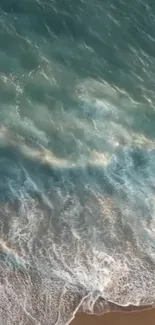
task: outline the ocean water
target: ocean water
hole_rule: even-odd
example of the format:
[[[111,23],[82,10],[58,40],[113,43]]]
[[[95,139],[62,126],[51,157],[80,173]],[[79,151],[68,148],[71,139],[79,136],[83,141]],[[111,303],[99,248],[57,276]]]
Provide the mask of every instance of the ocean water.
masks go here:
[[[68,325],[78,310],[100,314],[114,307],[123,308],[129,306],[155,306],[155,113],[155,3],[151,0],[88,0],[4,0],[0,0],[0,7],[0,325]]]

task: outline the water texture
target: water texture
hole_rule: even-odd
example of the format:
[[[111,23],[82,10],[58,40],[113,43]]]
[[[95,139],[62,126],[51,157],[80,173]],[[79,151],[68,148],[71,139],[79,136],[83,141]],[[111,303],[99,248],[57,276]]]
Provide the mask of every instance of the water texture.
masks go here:
[[[111,309],[131,306],[155,306],[155,115],[155,1],[95,0],[44,0],[1,0],[0,5],[0,325],[68,325],[78,310],[99,314]]]

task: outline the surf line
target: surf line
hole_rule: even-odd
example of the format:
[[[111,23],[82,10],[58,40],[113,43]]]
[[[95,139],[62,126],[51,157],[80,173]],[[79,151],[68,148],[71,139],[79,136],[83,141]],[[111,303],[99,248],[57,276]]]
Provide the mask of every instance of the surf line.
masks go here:
[[[26,270],[26,266],[24,260],[13,250],[6,245],[6,243],[1,240],[0,241],[0,264],[2,264],[6,266],[11,270],[9,271],[22,270]]]

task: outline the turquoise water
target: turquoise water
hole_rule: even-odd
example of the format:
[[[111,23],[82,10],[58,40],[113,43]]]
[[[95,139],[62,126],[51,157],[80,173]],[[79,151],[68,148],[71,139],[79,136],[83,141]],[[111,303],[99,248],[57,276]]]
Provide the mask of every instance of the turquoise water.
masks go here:
[[[51,324],[64,325],[69,323],[79,308],[90,313],[103,313],[114,304],[124,307],[129,305],[138,306],[155,305],[155,105],[155,49],[155,6],[153,1],[104,1],[99,0],[61,1],[10,0],[0,3],[0,270],[0,324],[18,325],[33,324],[47,325]]]

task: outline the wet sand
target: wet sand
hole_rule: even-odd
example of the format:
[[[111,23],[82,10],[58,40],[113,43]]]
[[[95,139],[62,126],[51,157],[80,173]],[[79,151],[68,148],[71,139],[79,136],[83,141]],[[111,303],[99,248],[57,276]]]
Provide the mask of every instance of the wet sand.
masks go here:
[[[106,313],[102,316],[99,316],[87,315],[83,313],[77,313],[76,318],[72,321],[71,325],[132,325],[154,325],[155,323],[155,309],[149,309],[149,310],[130,312],[112,312]]]

